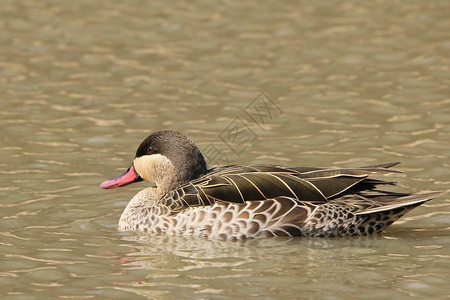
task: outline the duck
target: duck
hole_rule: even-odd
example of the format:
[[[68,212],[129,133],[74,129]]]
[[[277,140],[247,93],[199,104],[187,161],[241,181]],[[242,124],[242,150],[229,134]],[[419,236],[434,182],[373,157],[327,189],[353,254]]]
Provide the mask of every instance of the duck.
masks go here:
[[[217,239],[240,239],[270,237],[336,237],[377,234],[383,232],[394,222],[411,210],[430,200],[443,195],[447,191],[436,191],[409,193],[400,193],[381,190],[379,186],[395,186],[395,182],[372,178],[374,174],[402,173],[394,168],[399,162],[348,168],[298,167],[260,164],[218,166],[208,169],[205,159],[198,147],[185,135],[176,131],[165,130],[152,133],[141,142],[130,167],[122,174],[100,184],[101,189],[112,189],[145,180],[151,184],[136,194],[127,205],[120,218],[118,226],[119,231],[137,231],[160,234],[193,236]]]

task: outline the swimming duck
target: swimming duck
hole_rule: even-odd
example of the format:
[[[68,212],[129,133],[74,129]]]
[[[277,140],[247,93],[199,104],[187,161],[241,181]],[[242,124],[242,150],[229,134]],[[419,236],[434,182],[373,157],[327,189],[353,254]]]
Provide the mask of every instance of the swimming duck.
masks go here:
[[[336,169],[310,167],[291,167],[268,165],[235,165],[216,167],[208,170],[204,157],[194,143],[184,135],[175,131],[157,131],[148,136],[139,146],[132,164],[126,172],[119,176],[102,183],[100,187],[104,189],[111,189],[144,180],[153,184],[135,195],[124,210],[119,222],[119,230],[133,230],[154,233],[177,234],[226,239],[234,239],[279,236],[327,237],[374,234],[381,232],[406,213],[421,204],[443,194],[444,192],[398,193],[375,190],[378,185],[394,185],[394,182],[370,178],[373,173],[399,173],[391,168],[398,162],[354,168]]]

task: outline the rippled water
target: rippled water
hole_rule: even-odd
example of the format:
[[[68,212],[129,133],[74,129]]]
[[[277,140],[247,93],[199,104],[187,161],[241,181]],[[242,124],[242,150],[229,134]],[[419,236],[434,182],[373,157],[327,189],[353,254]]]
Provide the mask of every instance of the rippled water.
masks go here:
[[[99,182],[123,171],[130,163],[139,141],[152,131],[160,129],[180,130],[191,137],[204,151],[213,146],[233,163],[272,163],[292,165],[353,166],[401,160],[404,174],[392,177],[413,190],[448,190],[450,181],[449,19],[449,1],[285,2],[228,1],[214,4],[202,1],[181,4],[138,1],[3,1],[0,7],[0,129],[0,209],[0,295],[2,299],[65,298],[125,299],[134,298],[264,298],[347,299],[354,294],[366,299],[423,297],[449,298],[449,196],[439,198],[411,212],[382,236],[339,239],[275,239],[229,242],[117,232],[117,221],[127,202],[145,183],[109,191],[98,189]],[[224,143],[221,133],[235,120],[250,127],[255,137],[239,155]],[[246,113],[261,90],[271,97],[279,110],[260,128]]]

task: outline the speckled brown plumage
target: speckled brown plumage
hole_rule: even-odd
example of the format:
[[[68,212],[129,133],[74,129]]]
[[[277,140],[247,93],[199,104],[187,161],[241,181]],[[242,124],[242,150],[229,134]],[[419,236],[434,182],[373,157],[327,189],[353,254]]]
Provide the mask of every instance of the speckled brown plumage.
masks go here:
[[[378,186],[394,185],[396,183],[370,178],[371,174],[378,173],[382,174],[400,172],[389,168],[399,163],[392,163],[355,168],[337,169],[305,167],[292,167],[261,165],[227,166],[214,168],[207,172],[203,157],[193,143],[181,134],[172,132],[156,132],[157,140],[150,135],[139,147],[134,163],[127,172],[121,176],[102,183],[102,188],[111,188],[125,185],[143,178],[152,182],[157,186],[147,188],[138,193],[130,202],[121,216],[119,223],[119,230],[135,230],[159,234],[177,234],[203,237],[227,239],[280,236],[328,237],[371,234],[381,232],[406,213],[425,202],[441,195],[446,192],[396,193],[377,190]],[[176,147],[163,147],[160,143],[172,143],[176,140]],[[182,170],[184,174],[180,179],[178,169],[190,166]],[[160,149],[170,149],[170,153],[166,153]],[[169,157],[176,157],[176,163]],[[190,173],[191,165],[194,170]]]
[[[377,185],[394,183],[367,178],[370,173],[397,172],[386,169],[394,164],[350,169],[291,168],[264,166],[237,166],[215,169],[206,175],[169,192],[162,198],[141,202],[150,203],[147,208],[141,206],[131,212],[124,213],[120,223],[120,230],[137,230],[155,233],[177,234],[226,239],[278,236],[299,236],[324,237],[373,234],[383,231],[396,220],[415,207],[439,195],[439,192],[409,194],[369,191]],[[152,199],[151,193],[137,195],[137,199]],[[130,214],[136,218],[130,219]]]

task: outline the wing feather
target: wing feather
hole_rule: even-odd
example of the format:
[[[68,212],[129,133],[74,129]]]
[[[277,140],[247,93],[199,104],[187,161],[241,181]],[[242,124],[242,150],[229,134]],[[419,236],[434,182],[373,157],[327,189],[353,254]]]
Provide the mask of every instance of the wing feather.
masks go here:
[[[397,162],[356,168],[335,169],[304,167],[288,167],[264,165],[226,166],[212,169],[204,176],[187,183],[160,199],[174,210],[178,211],[188,207],[210,205],[218,201],[229,203],[244,203],[248,201],[263,201],[280,197],[289,197],[307,203],[325,203],[336,197],[340,197],[350,193],[356,193],[365,189],[371,190],[378,184],[394,184],[385,181],[367,178],[372,173],[377,173],[399,172],[388,168],[396,166]]]

